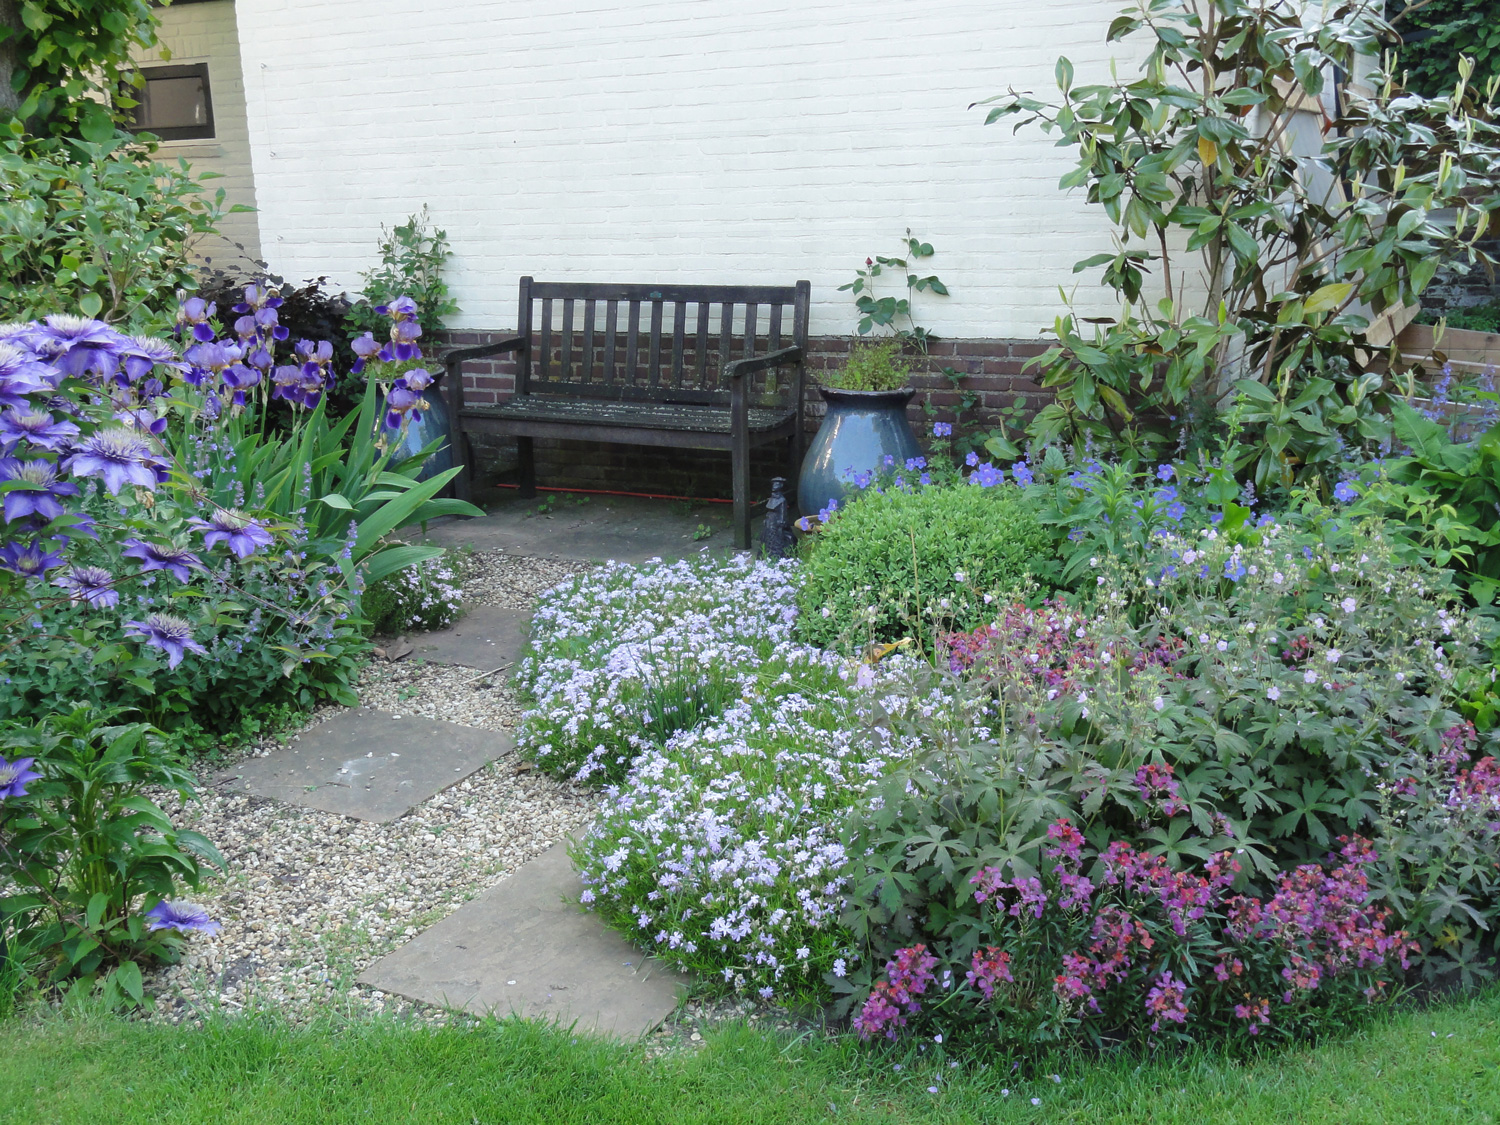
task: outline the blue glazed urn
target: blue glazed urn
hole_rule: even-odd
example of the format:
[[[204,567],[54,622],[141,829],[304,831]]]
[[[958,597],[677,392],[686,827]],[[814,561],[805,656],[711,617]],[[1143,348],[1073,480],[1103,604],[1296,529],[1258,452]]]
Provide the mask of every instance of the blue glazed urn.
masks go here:
[[[923,454],[906,416],[906,407],[916,392],[910,387],[887,391],[858,391],[818,387],[827,405],[826,415],[802,463],[797,491],[798,507],[804,516],[814,515],[826,508],[830,500],[842,500],[850,487],[847,483],[855,473],[875,471],[889,455],[897,466]]]
[[[434,439],[441,438],[444,444],[425,461],[417,475],[418,480],[425,480],[452,467],[455,463],[447,404],[437,386],[431,385],[421,393],[431,408],[422,412],[419,420],[409,421],[404,437],[392,456],[394,461],[413,456]]]

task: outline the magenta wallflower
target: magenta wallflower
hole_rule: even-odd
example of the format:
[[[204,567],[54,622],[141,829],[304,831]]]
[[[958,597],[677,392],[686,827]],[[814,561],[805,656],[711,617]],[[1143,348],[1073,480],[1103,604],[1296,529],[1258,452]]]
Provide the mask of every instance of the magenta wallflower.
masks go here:
[[[997,981],[1013,982],[1013,978],[1009,965],[1011,958],[1010,952],[1000,950],[994,946],[987,946],[983,949],[975,951],[971,959],[971,965],[965,976],[967,983],[979,990],[987,1001],[992,999]]]
[[[1175,978],[1169,969],[1158,976],[1148,994],[1145,1004],[1147,1012],[1152,1016],[1151,1031],[1160,1031],[1162,1020],[1185,1025],[1188,1017],[1188,1008],[1186,1002],[1186,983]]]
[[[67,468],[76,477],[98,476],[103,478],[107,490],[114,495],[128,483],[153,490],[158,482],[157,462],[147,441],[138,434],[121,426],[100,431],[88,437],[77,452],[68,459]]]
[[[204,532],[204,547],[211,548],[222,541],[235,556],[242,559],[247,558],[259,548],[271,546],[275,539],[261,523],[237,509],[222,509],[214,512],[208,521],[195,517],[190,521],[194,527]]]
[[[905,1025],[906,1019],[892,1001],[884,985],[881,981],[872,992],[853,1021],[853,1025],[862,1038],[868,1039],[880,1034],[894,1040],[898,1028]]]
[[[160,570],[169,572],[180,581],[185,582],[191,578],[191,569],[202,567],[202,562],[196,555],[184,548],[145,542],[132,537],[124,540],[124,549],[121,553],[123,557],[141,560],[143,573]]]
[[[41,778],[42,774],[28,769],[34,762],[35,758],[22,758],[9,762],[0,756],[0,800],[26,795],[26,785],[30,782]]]
[[[155,613],[148,616],[145,622],[132,621],[126,623],[125,629],[127,636],[142,640],[148,645],[167,652],[169,668],[174,668],[183,660],[186,650],[202,655],[206,654],[206,650],[192,638],[190,625],[180,618],[164,613]]]
[[[222,925],[210,918],[204,907],[190,903],[176,903],[163,900],[145,913],[149,931],[172,930],[180,932],[196,932],[212,936],[220,931]]]

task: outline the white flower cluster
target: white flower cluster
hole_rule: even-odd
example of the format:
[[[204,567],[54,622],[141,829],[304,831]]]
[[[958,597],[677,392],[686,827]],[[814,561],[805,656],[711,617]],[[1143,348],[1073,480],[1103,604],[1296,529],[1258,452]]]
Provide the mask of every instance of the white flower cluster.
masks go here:
[[[381,579],[365,596],[365,611],[373,616],[376,631],[386,635],[445,628],[458,620],[463,614],[463,591],[460,578],[446,557],[438,557],[399,570]]]
[[[820,651],[791,641],[796,616],[794,563],[693,561],[635,567],[618,563],[572,579],[545,593],[532,626],[532,654],[522,661],[517,680],[535,702],[524,717],[518,737],[520,749],[550,771],[572,773],[578,780],[620,778],[634,756],[674,731],[722,708],[766,674],[765,664],[796,658],[822,657]]]
[[[742,561],[609,568],[571,580],[544,596],[520,679],[538,701],[522,722],[521,745],[542,764],[584,778],[621,777],[606,790],[599,820],[574,854],[586,887],[581,900],[669,963],[711,975],[763,998],[821,994],[821,978],[852,958],[837,918],[850,867],[839,838],[845,813],[868,793],[888,762],[913,750],[879,718],[911,697],[892,688],[908,659],[855,669],[833,653],[793,642],[795,564]],[[656,722],[672,706],[680,708],[680,724]]]

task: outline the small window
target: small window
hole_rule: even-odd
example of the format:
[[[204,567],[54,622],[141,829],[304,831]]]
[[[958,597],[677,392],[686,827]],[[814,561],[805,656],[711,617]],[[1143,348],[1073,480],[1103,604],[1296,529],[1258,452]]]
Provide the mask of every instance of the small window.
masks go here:
[[[139,72],[144,84],[130,90],[129,95],[139,103],[134,109],[133,130],[139,132],[149,132],[164,140],[209,139],[215,136],[208,68],[206,63],[143,68]]]

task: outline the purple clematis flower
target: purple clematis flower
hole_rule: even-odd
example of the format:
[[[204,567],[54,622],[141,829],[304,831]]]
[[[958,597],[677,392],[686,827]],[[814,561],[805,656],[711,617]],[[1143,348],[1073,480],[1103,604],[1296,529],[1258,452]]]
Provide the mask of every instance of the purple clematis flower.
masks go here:
[[[119,375],[116,380],[126,383],[134,383],[147,376],[158,365],[181,370],[185,366],[170,343],[157,338],[136,335],[128,338],[127,346],[121,356],[123,380]]]
[[[73,601],[82,601],[97,607],[111,607],[119,603],[119,595],[114,586],[114,576],[106,569],[93,566],[73,566],[63,575],[53,581],[53,585],[68,590]]]
[[[183,660],[186,650],[202,655],[207,654],[202,645],[193,640],[189,623],[173,615],[162,613],[153,613],[143,622],[135,621],[127,622],[125,626],[126,635],[143,641],[148,645],[162,650],[168,654],[168,668],[174,668]]]
[[[222,509],[213,513],[209,520],[194,518],[190,521],[195,527],[204,532],[205,547],[210,548],[223,541],[235,556],[242,559],[247,558],[259,548],[271,546],[274,542],[274,538],[264,525],[237,509]]]
[[[198,557],[186,549],[173,546],[147,543],[135,538],[129,538],[124,541],[125,548],[121,553],[123,557],[136,559],[142,562],[142,573],[160,570],[169,572],[180,581],[187,582],[191,576],[191,569],[203,565]]]
[[[26,795],[26,785],[30,782],[41,778],[42,774],[28,769],[34,762],[35,758],[22,758],[9,762],[0,756],[0,800]]]
[[[37,447],[59,451],[67,447],[79,433],[79,427],[72,422],[56,420],[51,414],[44,411],[34,411],[23,413],[11,409],[0,415],[0,451],[8,453],[23,441]]]
[[[7,491],[3,497],[3,511],[7,524],[23,517],[33,516],[48,522],[64,514],[64,508],[58,498],[77,495],[78,487],[70,482],[59,480],[55,465],[45,461],[20,461],[13,458],[0,458],[0,481],[22,481],[24,486]]]
[[[149,920],[148,931],[157,931],[167,929],[183,932],[197,932],[212,936],[220,931],[222,925],[210,918],[204,907],[190,903],[175,903],[164,900],[146,912],[145,917]]]
[[[8,343],[0,343],[0,408],[26,409],[30,404],[29,395],[47,390],[54,389],[61,376],[56,369],[38,360],[29,352]]]
[[[86,439],[78,451],[69,458],[67,468],[76,477],[101,476],[110,494],[117,494],[127,483],[154,490],[158,482],[158,459],[153,456],[150,445],[139,435],[121,426],[99,431]]]
[[[64,561],[60,554],[46,550],[38,540],[26,545],[15,541],[0,548],[0,568],[27,578],[43,576],[46,571],[63,565]]]
[[[45,324],[34,332],[35,350],[65,375],[80,377],[91,371],[104,378],[112,376],[118,368],[121,356],[129,345],[129,339],[100,321],[64,314],[55,314],[45,318]]]

